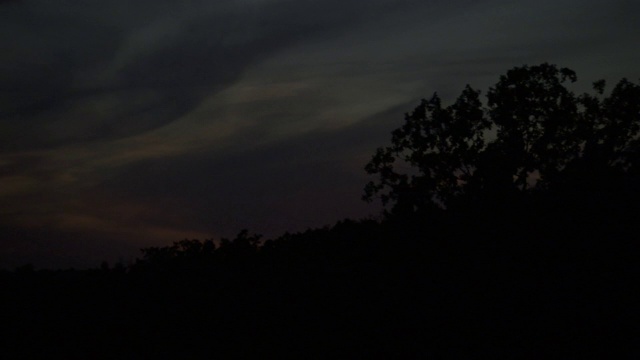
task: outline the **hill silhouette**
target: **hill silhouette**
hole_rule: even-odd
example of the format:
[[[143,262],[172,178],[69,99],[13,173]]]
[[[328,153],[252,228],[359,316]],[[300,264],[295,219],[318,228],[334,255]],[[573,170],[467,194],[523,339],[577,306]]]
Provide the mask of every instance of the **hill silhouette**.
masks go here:
[[[534,358],[552,355],[589,357],[610,355],[611,349],[628,349],[635,343],[626,326],[635,326],[634,291],[640,272],[638,263],[639,205],[638,151],[640,124],[640,86],[622,79],[606,96],[604,81],[594,83],[595,94],[574,95],[566,84],[577,79],[574,71],[544,64],[511,69],[489,92],[486,108],[478,92],[468,86],[454,104],[445,108],[436,94],[405,116],[405,123],[393,133],[391,146],[380,148],[365,169],[378,178],[365,187],[365,199],[380,196],[387,206],[380,220],[342,220],[333,226],[267,239],[244,230],[233,239],[183,240],[168,246],[142,249],[142,255],[131,267],[107,265],[91,270],[37,270],[28,266],[0,273],[4,293],[0,305],[5,332],[3,350],[8,358],[138,358],[289,357],[319,358],[340,357],[379,358],[476,357],[480,356]]]

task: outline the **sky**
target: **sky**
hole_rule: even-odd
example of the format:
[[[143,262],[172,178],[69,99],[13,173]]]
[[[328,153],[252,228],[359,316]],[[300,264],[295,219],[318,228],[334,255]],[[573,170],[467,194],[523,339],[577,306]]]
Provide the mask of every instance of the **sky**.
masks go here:
[[[142,247],[167,245],[186,238],[230,238],[245,228],[268,237],[329,225],[345,218],[359,219],[380,214],[381,205],[362,202],[362,188],[369,179],[363,168],[377,147],[390,142],[390,132],[402,124],[404,115],[436,91],[446,101],[452,101],[467,83],[484,91],[511,67],[548,62],[575,70],[584,91],[596,80],[640,79],[639,2],[635,0],[377,0],[366,2],[351,0],[109,0],[0,0],[0,269],[31,263],[40,268],[93,267],[104,261],[133,261]]]

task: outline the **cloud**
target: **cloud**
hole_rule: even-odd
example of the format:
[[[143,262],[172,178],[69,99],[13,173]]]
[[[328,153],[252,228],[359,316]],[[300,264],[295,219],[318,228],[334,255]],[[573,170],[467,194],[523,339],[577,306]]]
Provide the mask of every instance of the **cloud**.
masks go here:
[[[0,15],[0,199],[2,206],[0,224],[13,239],[35,239],[49,234],[56,239],[71,238],[79,250],[82,237],[90,237],[103,245],[115,238],[158,244],[172,237],[216,235],[232,236],[244,226],[273,235],[286,230],[296,230],[375,212],[359,201],[362,186],[368,179],[362,169],[373,149],[388,142],[389,131],[401,124],[403,114],[437,90],[447,102],[453,99],[467,83],[484,90],[508,67],[549,61],[576,69],[586,87],[594,79],[638,76],[637,23],[635,16],[640,6],[630,1],[522,1],[384,1],[326,0],[114,1],[93,2],[28,0],[2,4]],[[46,241],[33,241],[46,249]]]
[[[301,42],[345,31],[372,16],[382,5],[362,7],[355,3],[299,1],[191,2],[187,5],[169,1],[149,3],[142,1],[125,8],[122,1],[110,2],[108,6],[97,3],[85,4],[26,1],[3,15],[3,42],[9,50],[0,57],[0,75],[5,85],[0,91],[0,102],[3,106],[0,122],[11,130],[0,135],[6,149],[23,150],[79,142],[121,138],[150,131],[174,121],[198,106],[202,100],[233,84],[248,67],[263,60],[282,48]],[[127,104],[118,104],[116,97],[130,98]],[[406,1],[394,5],[398,7],[411,3]]]
[[[9,4],[15,4],[20,2],[24,0],[0,0],[0,5]]]

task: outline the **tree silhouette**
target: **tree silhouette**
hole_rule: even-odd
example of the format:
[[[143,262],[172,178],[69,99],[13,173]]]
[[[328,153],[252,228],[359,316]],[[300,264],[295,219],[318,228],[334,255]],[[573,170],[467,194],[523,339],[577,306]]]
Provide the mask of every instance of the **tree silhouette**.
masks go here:
[[[4,358],[46,358],[50,348],[69,358],[122,358],[168,358],[301,357],[408,358],[489,356],[521,353],[526,357],[548,357],[548,352],[607,356],[612,348],[625,349],[635,338],[619,330],[633,327],[639,269],[637,239],[640,209],[640,86],[623,79],[607,93],[604,80],[594,83],[594,94],[575,95],[566,86],[577,79],[573,71],[546,64],[512,69],[488,90],[486,105],[480,99],[480,92],[467,86],[453,104],[445,107],[437,95],[422,101],[393,134],[391,145],[377,150],[366,171],[379,177],[365,188],[365,199],[380,196],[393,210],[384,220],[346,220],[327,226],[265,240],[243,229],[234,239],[181,240],[169,246],[142,248],[142,258],[125,268],[121,263],[84,270],[35,270],[32,264],[1,273],[0,317],[6,330],[2,341]]]
[[[477,199],[498,202],[540,192],[553,187],[587,181],[585,177],[607,173],[634,174],[638,173],[640,117],[640,86],[624,79],[617,84],[608,96],[604,96],[605,84],[603,80],[594,83],[595,94],[576,95],[567,87],[568,83],[577,81],[575,71],[545,63],[540,65],[516,67],[500,77],[499,82],[488,90],[486,107],[480,100],[480,92],[467,86],[452,105],[444,107],[436,93],[430,100],[423,100],[413,112],[405,115],[405,123],[393,132],[391,146],[379,148],[365,168],[368,173],[377,176],[377,180],[367,183],[363,198],[370,201],[378,195],[384,204],[392,204],[391,213],[399,214],[419,213],[436,209],[454,207],[461,202]]]
[[[367,184],[365,191],[365,199],[370,199],[379,192],[384,204],[395,202],[395,211],[408,212],[428,209],[438,204],[444,204],[461,193],[474,171],[474,166],[480,153],[485,147],[484,135],[490,124],[485,117],[479,98],[479,92],[468,86],[455,103],[448,107],[443,107],[437,93],[429,100],[422,100],[421,104],[410,114],[405,114],[405,124],[392,133],[392,145],[385,148],[379,148],[371,161],[366,167],[366,171],[371,174],[379,174],[379,181]],[[410,171],[402,172],[397,169],[408,169]]]

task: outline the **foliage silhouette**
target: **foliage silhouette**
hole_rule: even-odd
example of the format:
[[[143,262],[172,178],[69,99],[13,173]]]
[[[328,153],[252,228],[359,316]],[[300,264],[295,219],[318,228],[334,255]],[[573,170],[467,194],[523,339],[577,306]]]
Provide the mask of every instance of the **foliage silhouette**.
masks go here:
[[[604,96],[605,81],[594,82],[595,94],[576,95],[565,85],[578,79],[572,70],[544,63],[540,65],[517,67],[507,72],[487,93],[487,105],[483,106],[479,98],[480,92],[467,86],[454,104],[444,107],[436,93],[430,100],[423,100],[413,112],[405,115],[405,123],[392,133],[392,145],[378,149],[366,167],[367,173],[378,176],[378,180],[369,182],[365,188],[364,199],[371,200],[378,195],[384,204],[392,204],[391,213],[403,216],[424,212],[432,213],[435,209],[448,208],[477,199],[497,203],[508,201],[569,183],[573,186],[596,173],[636,174],[638,169],[640,118],[640,86],[624,79],[617,84],[608,96]]]
[[[622,349],[636,338],[620,330],[637,322],[629,315],[639,300],[632,295],[640,273],[637,235],[640,231],[638,186],[640,87],[624,79],[605,96],[605,82],[594,83],[595,94],[574,95],[564,85],[577,79],[572,71],[544,64],[510,70],[488,93],[487,106],[482,105],[479,92],[468,86],[454,104],[445,108],[436,94],[406,117],[406,123],[393,133],[392,146],[379,149],[366,169],[380,178],[367,186],[367,198],[379,195],[393,207],[384,220],[344,220],[333,225],[265,240],[244,230],[233,239],[183,240],[168,246],[142,249],[142,257],[129,267],[103,265],[89,270],[37,270],[31,265],[0,273],[0,319],[8,333],[0,339],[5,358],[51,358],[51,349],[68,359],[103,358],[107,359],[251,357],[341,358],[506,357],[540,358],[564,352],[588,358],[609,356],[612,348]]]

